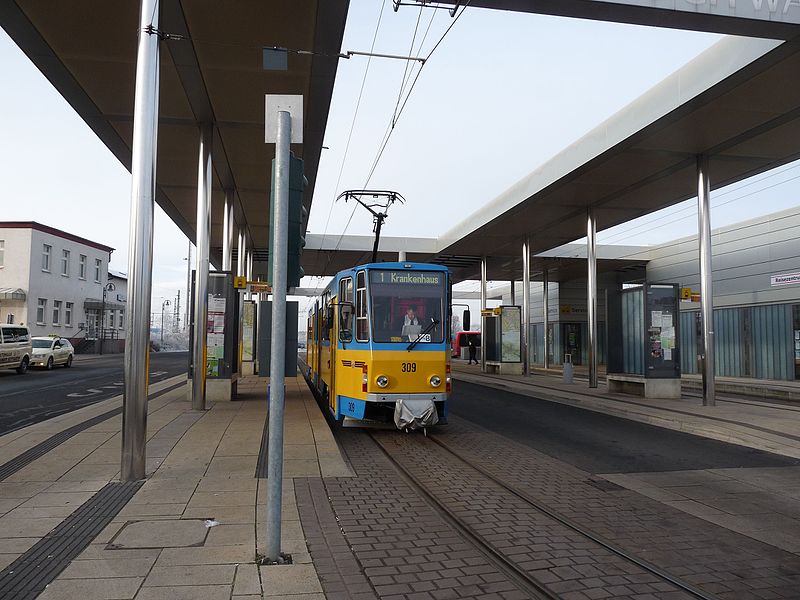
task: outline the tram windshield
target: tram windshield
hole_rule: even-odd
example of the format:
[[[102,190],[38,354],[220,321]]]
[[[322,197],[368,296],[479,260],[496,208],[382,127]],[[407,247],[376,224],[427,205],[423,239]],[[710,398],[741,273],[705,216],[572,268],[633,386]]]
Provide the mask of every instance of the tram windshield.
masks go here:
[[[445,288],[446,276],[445,272],[398,270],[372,270],[370,274],[370,286],[373,338],[377,342],[399,342],[440,343],[444,341],[445,313]]]

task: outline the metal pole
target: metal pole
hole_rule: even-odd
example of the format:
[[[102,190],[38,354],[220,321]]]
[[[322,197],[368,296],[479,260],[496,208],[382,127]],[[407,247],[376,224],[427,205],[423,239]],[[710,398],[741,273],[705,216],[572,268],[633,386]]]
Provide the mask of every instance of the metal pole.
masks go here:
[[[544,353],[543,364],[545,370],[549,369],[550,365],[549,354],[550,349],[549,330],[549,274],[547,269],[545,268],[542,273],[543,281],[543,349]]]
[[[593,209],[589,208],[587,216],[587,260],[588,265],[587,280],[587,302],[588,324],[589,388],[598,388],[597,363],[597,290],[596,221]]]
[[[530,271],[530,237],[526,237],[523,246],[523,277],[522,281],[523,289],[523,305],[522,309],[523,323],[522,345],[523,347],[523,376],[530,376]]]
[[[710,208],[710,188],[708,156],[698,154],[697,161],[698,195],[698,217],[701,301],[701,322],[703,334],[703,344],[704,354],[702,378],[703,382],[703,406],[715,406],[715,358],[713,312],[712,280]]]
[[[480,295],[481,313],[487,308],[487,257],[483,256],[481,260],[481,278]],[[488,341],[486,338],[483,328],[484,320],[481,314],[481,371],[485,373],[486,365],[486,349]]]
[[[288,220],[291,119],[289,112],[279,110],[276,147],[273,215],[276,221],[272,224],[275,256],[273,260],[272,313],[268,439],[267,524],[266,558],[272,562],[280,559],[283,443],[284,404],[284,377],[285,361],[284,350],[286,330],[286,296],[287,282]]]
[[[99,340],[99,354],[103,356],[103,338],[104,324],[103,322],[105,310],[106,288],[104,283],[102,293],[101,309],[99,321],[99,325],[100,333],[95,335]]]
[[[213,137],[213,127],[209,124],[203,124],[201,130],[199,153],[197,199],[196,234],[197,261],[195,281],[195,315],[193,348],[192,410],[205,410],[208,295],[210,240],[211,200],[212,166],[211,146]]]
[[[254,280],[253,273],[253,256],[252,251],[248,251],[246,257],[246,278],[248,282]],[[249,286],[248,288],[247,297],[248,301],[253,299],[253,294],[249,290]]]
[[[244,275],[244,254],[245,250],[244,231],[242,228],[239,228],[238,237],[237,262],[237,266],[236,273],[238,277]]]
[[[233,192],[229,190],[225,190],[223,221],[223,238],[222,271],[230,271],[232,267],[232,253],[234,221],[233,202]]]
[[[156,165],[159,75],[159,39],[156,33],[146,33],[158,28],[159,12],[159,0],[142,0],[140,7],[140,22],[137,58],[131,169],[132,174],[128,272],[128,305],[126,325],[126,346],[124,358],[124,389],[121,462],[121,480],[135,481],[145,478],[147,400],[148,394],[149,336],[152,281],[153,229],[154,201],[156,181]]]
[[[515,305],[516,298],[515,281],[514,279],[510,280],[510,291],[511,305]]]
[[[191,315],[190,313],[191,309],[191,304],[190,300],[191,296],[191,264],[192,244],[190,240],[188,244],[187,261],[187,282],[185,315],[184,328],[185,330],[189,327]]]
[[[398,262],[405,262],[406,260],[406,251],[399,251],[398,254]]]

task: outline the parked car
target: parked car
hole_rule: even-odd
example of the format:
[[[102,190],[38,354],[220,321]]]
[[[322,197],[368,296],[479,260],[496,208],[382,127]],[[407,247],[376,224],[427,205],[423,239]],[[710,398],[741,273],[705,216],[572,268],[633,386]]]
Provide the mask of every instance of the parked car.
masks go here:
[[[18,373],[23,374],[27,371],[32,355],[32,347],[30,335],[27,327],[18,325],[0,324],[0,368],[5,369],[15,369]]]
[[[58,365],[63,365],[66,367],[70,367],[73,361],[74,353],[74,349],[70,341],[64,338],[52,336],[45,337],[36,337],[32,338],[32,353],[30,362],[31,366],[36,366],[43,367],[49,370]]]

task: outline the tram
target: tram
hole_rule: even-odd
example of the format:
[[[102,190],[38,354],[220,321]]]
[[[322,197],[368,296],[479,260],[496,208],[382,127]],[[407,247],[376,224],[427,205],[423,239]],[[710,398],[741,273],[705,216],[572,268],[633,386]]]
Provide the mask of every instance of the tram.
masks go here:
[[[451,283],[447,268],[436,264],[399,262],[364,264],[338,273],[316,301],[308,316],[305,377],[335,420],[346,426],[368,421],[394,422],[399,429],[420,429],[447,422],[447,398],[451,390],[450,355],[450,327]]]

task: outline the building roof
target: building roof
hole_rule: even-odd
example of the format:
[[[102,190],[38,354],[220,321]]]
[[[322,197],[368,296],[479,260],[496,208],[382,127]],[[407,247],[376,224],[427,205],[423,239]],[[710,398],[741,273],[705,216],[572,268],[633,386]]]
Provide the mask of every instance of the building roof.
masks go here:
[[[114,252],[114,248],[87,239],[37,222],[12,221],[0,222],[0,229],[31,229],[35,230],[89,246],[108,253]]]
[[[127,274],[119,271],[115,270],[109,268],[108,271],[109,276],[119,279],[127,280],[128,278]]]

